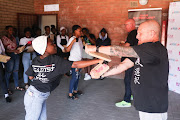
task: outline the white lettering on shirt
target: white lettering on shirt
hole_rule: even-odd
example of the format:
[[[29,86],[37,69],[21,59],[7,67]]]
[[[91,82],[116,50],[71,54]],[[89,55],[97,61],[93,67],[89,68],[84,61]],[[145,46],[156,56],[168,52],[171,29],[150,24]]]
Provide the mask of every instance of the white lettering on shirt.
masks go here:
[[[48,73],[54,71],[55,68],[55,64],[50,65],[42,66],[32,65],[33,69],[34,72],[39,73],[35,76],[35,80],[38,80],[42,82],[43,83],[48,83],[49,81],[49,79],[47,78],[45,73]]]
[[[136,84],[140,84],[140,80],[139,82],[140,78],[140,68],[143,67],[143,64],[140,63],[140,58],[138,58],[135,63],[135,65],[139,66],[136,68],[135,67],[134,74],[134,83]]]

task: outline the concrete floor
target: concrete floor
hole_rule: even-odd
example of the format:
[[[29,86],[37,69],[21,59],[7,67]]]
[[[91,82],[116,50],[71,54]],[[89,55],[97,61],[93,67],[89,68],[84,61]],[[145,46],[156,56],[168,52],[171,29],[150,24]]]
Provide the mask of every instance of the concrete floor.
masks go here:
[[[114,104],[119,101],[123,100],[124,90],[124,84],[122,79],[120,80],[112,78],[107,78],[102,81],[95,80],[85,81],[81,79],[79,85],[79,89],[83,91],[84,95],[79,97],[79,99],[75,101],[67,99],[68,87],[70,78],[64,76],[62,80],[60,85],[52,93],[49,97],[47,101],[47,110],[48,120],[139,120],[138,116],[138,112],[136,111],[134,107],[126,108],[117,108]],[[0,120],[24,120],[25,113],[23,101],[24,94],[25,92],[18,91],[14,91],[14,94],[11,96],[13,101],[10,103],[6,103],[1,91],[0,95]],[[180,95],[170,91],[169,94],[169,101],[168,120],[180,120]],[[13,82],[11,85],[14,86]]]

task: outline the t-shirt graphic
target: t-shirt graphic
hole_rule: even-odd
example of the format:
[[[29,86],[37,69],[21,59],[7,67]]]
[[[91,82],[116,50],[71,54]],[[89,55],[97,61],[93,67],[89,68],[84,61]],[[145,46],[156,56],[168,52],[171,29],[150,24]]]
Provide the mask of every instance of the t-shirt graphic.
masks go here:
[[[48,80],[46,73],[53,72],[55,67],[55,64],[51,64],[51,65],[42,66],[32,65],[33,69],[34,72],[38,72],[39,73],[35,76],[34,80],[38,80],[42,82],[43,83],[48,83],[49,82],[49,78]]]
[[[137,58],[137,59],[135,63],[136,67],[137,65],[138,67],[134,69],[134,83],[136,84],[140,84],[140,80],[139,82],[140,78],[140,71],[142,66],[143,68],[143,66],[140,62],[140,58]]]

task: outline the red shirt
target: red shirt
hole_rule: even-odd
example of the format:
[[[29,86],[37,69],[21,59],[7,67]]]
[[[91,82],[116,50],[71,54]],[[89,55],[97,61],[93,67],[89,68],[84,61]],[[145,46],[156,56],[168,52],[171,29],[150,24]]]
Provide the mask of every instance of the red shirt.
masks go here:
[[[17,45],[15,37],[13,37],[13,40],[12,40],[5,36],[2,37],[2,42],[6,50],[15,50],[17,47]]]

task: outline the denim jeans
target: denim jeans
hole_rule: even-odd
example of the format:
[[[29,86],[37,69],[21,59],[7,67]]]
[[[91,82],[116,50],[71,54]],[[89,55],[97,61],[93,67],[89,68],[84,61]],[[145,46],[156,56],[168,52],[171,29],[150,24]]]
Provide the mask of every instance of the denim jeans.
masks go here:
[[[50,94],[50,92],[43,93],[43,92],[38,91],[35,87],[31,85],[27,90],[24,97],[24,102],[26,114],[25,116],[25,120],[47,120],[46,105],[46,100]]]
[[[35,52],[31,53],[24,52],[22,57],[22,61],[24,68],[23,79],[24,77],[24,83],[28,83],[28,77],[25,73],[28,69],[31,64],[33,59],[36,57],[36,53]]]
[[[125,71],[125,76],[124,80],[125,86],[125,90],[124,101],[131,103],[129,102],[131,102],[130,97],[131,99],[131,80],[133,72],[133,68],[134,70],[133,66],[132,68],[129,68],[129,69]]]
[[[6,85],[4,79],[4,73],[2,63],[0,63],[0,83],[3,93],[6,94],[8,93]]]
[[[9,87],[9,82],[11,74],[13,73],[13,76],[15,87],[18,87],[19,86],[18,82],[19,82],[18,74],[19,68],[19,55],[17,54],[11,53],[7,54],[10,55],[11,59],[5,64],[5,78],[7,86],[8,89]]]
[[[76,92],[78,89],[78,84],[80,77],[80,73],[81,69],[73,68],[71,68],[72,72],[72,77],[70,81],[69,92],[69,93],[73,93],[74,89]]]

